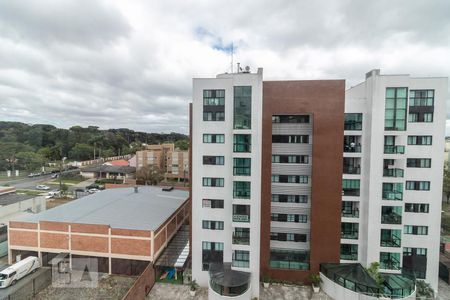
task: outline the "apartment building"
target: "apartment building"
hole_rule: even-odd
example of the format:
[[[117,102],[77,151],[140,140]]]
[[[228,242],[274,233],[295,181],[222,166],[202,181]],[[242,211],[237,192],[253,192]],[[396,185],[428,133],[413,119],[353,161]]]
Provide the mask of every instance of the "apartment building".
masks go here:
[[[364,267],[373,262],[380,262],[380,271],[386,273],[410,275],[415,278],[427,280],[437,292],[442,185],[443,156],[448,78],[417,78],[406,75],[381,75],[379,70],[374,70],[366,74],[366,81],[346,91],[345,112],[341,240],[341,262],[360,262]]]
[[[193,278],[201,285],[209,288],[209,299],[231,296],[247,299],[259,296],[260,276],[269,276],[274,279],[290,281],[306,281],[310,273],[319,273],[319,262],[339,262],[342,152],[328,149],[342,149],[344,106],[344,80],[263,82],[261,69],[256,73],[223,74],[211,79],[194,79],[192,122],[192,265]],[[229,282],[222,278],[235,278]]]
[[[146,145],[145,150],[137,151],[136,154],[136,167],[138,169],[144,166],[156,166],[163,172],[166,179],[171,178],[169,179],[187,180],[189,173],[189,155],[188,151],[182,151],[176,148],[173,143],[166,143],[168,144],[150,145]]]

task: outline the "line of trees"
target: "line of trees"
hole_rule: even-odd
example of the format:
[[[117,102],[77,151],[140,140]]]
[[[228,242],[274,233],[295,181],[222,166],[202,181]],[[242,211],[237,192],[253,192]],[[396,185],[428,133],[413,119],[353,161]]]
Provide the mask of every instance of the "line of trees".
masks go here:
[[[142,143],[155,144],[167,142],[175,143],[181,150],[186,150],[188,146],[188,139],[186,135],[172,132],[168,134],[139,132],[124,128],[116,129],[101,130],[96,126],[83,127],[79,126],[74,126],[68,129],[62,129],[51,125],[39,124],[31,125],[18,122],[0,122],[0,171],[16,169],[37,170],[46,162],[61,160],[64,156],[71,160],[88,160],[97,157],[104,157],[131,154],[143,148]]]

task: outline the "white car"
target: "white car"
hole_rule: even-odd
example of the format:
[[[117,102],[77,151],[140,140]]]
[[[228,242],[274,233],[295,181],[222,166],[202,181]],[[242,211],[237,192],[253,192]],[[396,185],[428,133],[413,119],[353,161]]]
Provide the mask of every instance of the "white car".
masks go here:
[[[89,189],[88,192],[91,194],[95,193],[100,192],[100,190],[95,188],[91,188],[93,189]]]
[[[61,193],[60,192],[59,190],[54,190],[49,192],[48,193],[48,197],[50,198],[55,197],[59,197]]]
[[[36,188],[38,190],[50,190],[50,187],[45,185],[37,185]]]

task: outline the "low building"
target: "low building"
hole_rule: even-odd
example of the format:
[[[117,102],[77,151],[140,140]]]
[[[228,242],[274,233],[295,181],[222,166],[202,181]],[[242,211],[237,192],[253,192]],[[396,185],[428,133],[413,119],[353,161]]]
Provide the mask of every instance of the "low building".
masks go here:
[[[99,166],[82,168],[80,171],[81,176],[89,178],[110,179],[122,179],[135,178],[136,168],[128,166],[103,165],[102,165]]]
[[[163,172],[166,179],[176,179],[180,181],[184,181],[188,179],[189,156],[189,152],[176,149],[174,144],[163,144],[159,145],[146,145],[146,149],[136,152],[136,165],[137,169],[146,166],[155,166]]]
[[[98,263],[98,271],[111,274],[117,274],[136,275],[142,272],[149,263],[156,261],[177,231],[188,219],[190,213],[188,203],[189,193],[181,190],[175,190],[165,191],[157,187],[124,188],[107,190],[75,200],[42,213],[17,219],[9,222],[9,264],[28,256],[38,256],[44,266],[50,265],[53,258],[62,253],[69,253],[70,261],[74,258],[85,258],[96,259]]]

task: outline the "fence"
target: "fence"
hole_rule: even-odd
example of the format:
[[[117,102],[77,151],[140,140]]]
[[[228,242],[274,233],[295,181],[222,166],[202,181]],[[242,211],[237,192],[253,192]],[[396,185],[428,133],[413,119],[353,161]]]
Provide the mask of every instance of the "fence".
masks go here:
[[[137,279],[133,285],[127,293],[122,300],[136,300],[145,299],[146,295],[149,293],[155,282],[155,272],[152,263],[149,263],[147,267]]]

